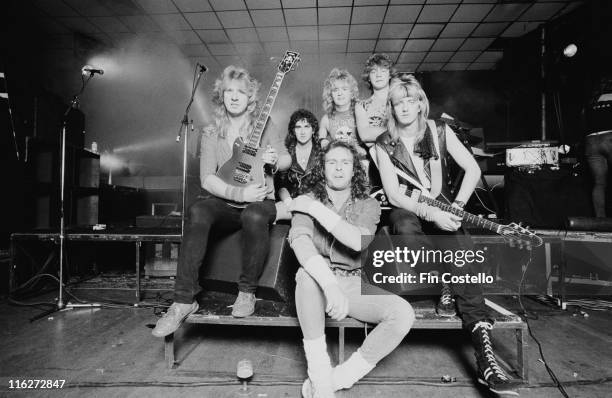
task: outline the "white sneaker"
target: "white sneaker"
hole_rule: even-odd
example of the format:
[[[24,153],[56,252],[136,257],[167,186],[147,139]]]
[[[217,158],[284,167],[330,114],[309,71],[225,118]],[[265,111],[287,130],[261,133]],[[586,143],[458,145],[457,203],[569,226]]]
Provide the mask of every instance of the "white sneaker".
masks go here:
[[[231,315],[238,318],[250,316],[254,313],[256,300],[255,294],[239,291],[238,297],[234,303]]]
[[[177,330],[185,319],[191,314],[197,311],[199,306],[196,300],[192,304],[174,303],[169,307],[167,311],[157,322],[156,326],[152,331],[152,335],[156,337],[164,337],[173,333]]]

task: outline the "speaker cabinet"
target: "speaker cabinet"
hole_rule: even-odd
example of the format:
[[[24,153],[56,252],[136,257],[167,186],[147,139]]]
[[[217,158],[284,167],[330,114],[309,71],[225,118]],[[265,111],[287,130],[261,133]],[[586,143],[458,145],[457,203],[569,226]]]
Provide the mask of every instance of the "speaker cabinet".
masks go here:
[[[555,170],[540,170],[529,172],[513,169],[505,174],[505,218],[510,221],[521,222],[532,227],[547,228],[564,228],[567,216],[590,216],[592,212],[590,201],[590,189],[583,177],[565,169]]]
[[[29,227],[38,228],[59,228],[60,208],[60,182],[61,156],[59,138],[53,142],[47,142],[37,139],[28,139],[28,145],[26,171],[27,188],[29,200],[28,207],[34,210],[28,217],[27,223]],[[65,214],[67,226],[82,225],[98,224],[99,192],[100,160],[99,155],[67,143],[65,162]]]
[[[299,265],[294,253],[287,240],[290,226],[277,224],[272,226],[270,232],[270,249],[263,272],[258,282],[257,297],[279,301],[293,301],[295,286],[295,275]],[[201,272],[200,282],[205,289],[235,293],[241,269],[242,259],[242,233],[239,231],[223,238],[211,240],[208,246],[208,251]]]

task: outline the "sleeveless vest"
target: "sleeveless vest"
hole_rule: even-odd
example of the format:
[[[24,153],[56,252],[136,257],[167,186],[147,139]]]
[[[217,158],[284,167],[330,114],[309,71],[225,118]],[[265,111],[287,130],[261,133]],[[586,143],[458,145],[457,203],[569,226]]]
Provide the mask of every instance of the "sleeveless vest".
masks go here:
[[[385,150],[394,166],[401,170],[414,179],[424,185],[419,178],[407,148],[400,139],[395,142],[387,130],[386,132],[377,137],[376,144]],[[446,125],[443,121],[435,120],[438,145],[438,153],[440,161],[442,176],[442,182],[440,192],[436,199],[446,202],[452,202],[453,197],[450,190],[452,182],[450,171],[446,140]],[[399,182],[413,188],[418,188],[408,181],[398,176]],[[427,130],[430,130],[430,123],[427,123]]]

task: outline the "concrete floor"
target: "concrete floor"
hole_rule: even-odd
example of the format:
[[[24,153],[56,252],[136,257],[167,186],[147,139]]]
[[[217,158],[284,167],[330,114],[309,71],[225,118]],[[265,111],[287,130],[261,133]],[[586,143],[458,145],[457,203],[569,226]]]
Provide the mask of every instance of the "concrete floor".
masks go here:
[[[250,388],[252,397],[299,397],[299,389],[306,372],[299,329],[205,325],[186,325],[176,334],[178,369],[168,371],[165,367],[162,341],[151,336],[149,325],[158,319],[151,308],[112,308],[67,310],[30,323],[29,318],[43,312],[38,308],[9,306],[4,300],[0,305],[0,321],[2,337],[0,341],[0,396],[15,397],[216,397],[240,397],[235,375],[236,363],[246,357],[253,362],[256,374]],[[338,393],[337,397],[487,397],[492,395],[474,383],[474,358],[467,336],[457,331],[434,331],[416,330],[411,332],[400,347],[381,362],[365,380],[349,391]],[[571,397],[612,397],[612,312],[589,312],[589,318],[571,316],[571,312],[557,310],[528,299],[524,303],[539,318],[530,321],[535,334],[542,343],[546,358]],[[530,383],[520,389],[521,397],[562,397],[553,385],[539,358],[535,342],[530,339],[528,355]],[[9,379],[66,379],[65,387],[60,391],[44,390],[19,391],[9,388]],[[499,330],[494,335],[498,354],[511,362],[515,361],[513,332]],[[361,330],[348,330],[347,335],[347,354],[356,349],[363,336]],[[511,297],[493,299],[513,311],[518,308],[517,301]],[[336,335],[332,330],[327,338],[332,358],[337,354]],[[442,384],[439,379],[446,374],[457,379],[454,383]]]

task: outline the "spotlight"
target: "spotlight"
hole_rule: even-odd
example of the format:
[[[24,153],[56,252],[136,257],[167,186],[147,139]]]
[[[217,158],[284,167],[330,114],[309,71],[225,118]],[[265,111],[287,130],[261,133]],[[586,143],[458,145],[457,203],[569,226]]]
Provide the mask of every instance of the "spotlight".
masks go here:
[[[578,51],[578,47],[575,44],[571,43],[564,48],[563,53],[565,57],[570,58],[574,56],[577,52]]]

